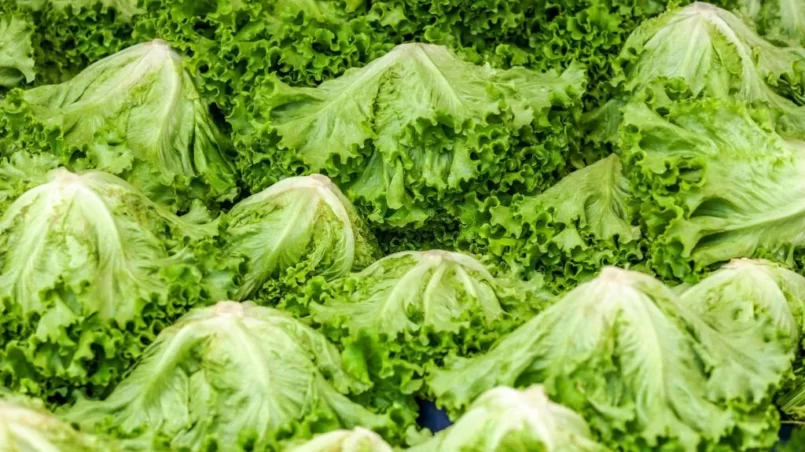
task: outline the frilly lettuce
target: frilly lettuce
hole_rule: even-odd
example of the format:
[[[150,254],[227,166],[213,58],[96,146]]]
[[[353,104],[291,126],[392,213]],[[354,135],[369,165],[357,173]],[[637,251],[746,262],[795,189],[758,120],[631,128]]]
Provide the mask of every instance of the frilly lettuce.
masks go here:
[[[629,182],[624,176],[618,156],[612,155],[569,175],[543,193],[532,196],[515,196],[507,206],[492,198],[474,209],[467,209],[460,241],[462,246],[501,261],[516,273],[524,276],[543,275],[548,285],[561,290],[574,287],[578,283],[591,278],[605,265],[628,265],[642,260],[644,244],[637,218],[636,205],[630,193]]]
[[[413,412],[387,399],[389,413],[378,414],[350,400],[348,396],[370,390],[369,386],[351,377],[346,371],[337,349],[320,334],[281,311],[248,303],[225,301],[213,306],[194,310],[162,332],[123,382],[105,400],[81,400],[65,414],[65,418],[89,430],[110,432],[123,438],[157,433],[170,440],[170,447],[200,450],[216,446],[229,450],[262,450],[277,446],[278,441],[307,438],[316,433],[361,425],[396,439],[413,423]]]
[[[739,257],[759,257],[801,266],[803,209],[801,200],[805,194],[802,182],[805,169],[805,142],[783,138],[775,132],[775,124],[763,111],[750,109],[744,104],[728,100],[706,99],[698,101],[670,103],[666,112],[656,112],[643,103],[633,103],[624,108],[624,122],[621,132],[621,148],[624,160],[624,169],[630,180],[634,195],[640,200],[640,212],[646,232],[651,241],[651,261],[653,267],[662,277],[695,280],[697,275],[712,266]]]
[[[237,270],[234,281],[233,297],[238,300],[253,299],[263,302],[273,302],[285,290],[293,289],[315,275],[330,279],[337,278],[351,271],[362,269],[379,257],[380,252],[376,241],[353,206],[326,176],[315,175],[285,179],[258,193],[239,202],[224,215],[222,233],[226,258],[231,268]]]
[[[119,175],[145,191],[152,199],[187,208],[188,199],[202,199],[216,201],[232,199],[237,192],[233,169],[227,157],[228,143],[218,131],[194,85],[193,78],[183,67],[182,58],[163,42],[156,40],[131,47],[90,66],[68,82],[11,92],[0,107],[0,128],[7,136],[3,138],[7,153],[14,151],[51,152],[59,156],[64,164],[76,169],[95,168]]]
[[[311,320],[346,349],[346,355],[356,359],[350,362],[370,376],[393,381],[406,393],[420,390],[425,364],[439,362],[449,355],[467,356],[486,350],[501,335],[521,323],[548,304],[551,297],[541,291],[538,282],[525,283],[494,277],[487,268],[471,256],[439,250],[419,252],[403,252],[383,258],[361,272],[351,274],[327,283],[319,279],[311,281],[304,295],[287,297],[281,305],[284,309],[309,311]]]
[[[747,20],[753,23],[764,37],[771,40],[789,44],[793,46],[800,46],[805,44],[805,6],[802,2],[789,0],[733,0],[723,2],[731,6]]]
[[[579,286],[543,312],[499,341],[487,354],[453,363],[448,369],[434,371],[428,383],[438,403],[456,414],[483,392],[499,385],[523,387],[535,383],[543,384],[551,399],[576,411],[586,419],[601,442],[626,450],[643,450],[657,448],[693,451],[719,446],[740,450],[769,447],[776,441],[779,422],[776,409],[768,402],[787,367],[776,361],[777,354],[766,354],[776,346],[754,336],[748,336],[735,345],[683,305],[672,291],[650,276],[607,266],[595,280]]]
[[[459,452],[469,450],[477,450],[487,452],[505,452],[515,450],[536,450],[548,452],[605,452],[610,450],[595,441],[585,420],[571,409],[553,402],[549,399],[543,387],[534,385],[522,390],[505,387],[496,387],[479,396],[455,424],[438,433],[431,439],[410,449],[413,452]]]
[[[52,401],[68,397],[71,389],[85,389],[95,396],[121,378],[123,371],[138,358],[146,344],[153,340],[157,333],[205,297],[202,274],[192,252],[191,242],[202,246],[215,233],[214,224],[205,224],[200,211],[181,219],[153,203],[131,186],[114,176],[98,171],[76,174],[58,168],[50,174],[47,182],[25,191],[5,209],[0,220],[0,290],[3,380],[13,388],[42,395]]]
[[[547,187],[574,157],[574,123],[580,112],[580,99],[586,82],[583,70],[575,65],[562,73],[541,73],[520,68],[503,71],[462,61],[445,47],[418,43],[399,45],[383,57],[314,88],[292,87],[277,80],[267,80],[250,99],[250,127],[241,133],[236,141],[242,153],[239,163],[246,184],[256,191],[283,176],[321,171],[331,177],[354,203],[364,209],[372,223],[396,227],[421,225],[446,211],[455,214],[467,192],[479,197],[505,195],[511,191],[530,193]]]
[[[33,53],[31,38],[33,31],[32,25],[22,18],[13,14],[0,18],[0,87],[13,87],[21,83],[31,83],[35,77]]]
[[[623,72],[621,77],[613,80],[622,84],[626,94],[655,88],[659,83],[661,90],[672,96],[682,93],[694,96],[709,96],[721,99],[729,97],[750,103],[769,107],[782,117],[779,127],[789,133],[801,133],[805,126],[805,110],[802,106],[802,92],[805,87],[805,49],[777,46],[765,40],[733,13],[706,3],[696,2],[686,7],[672,10],[654,19],[647,20],[632,33],[621,52],[619,63]]]

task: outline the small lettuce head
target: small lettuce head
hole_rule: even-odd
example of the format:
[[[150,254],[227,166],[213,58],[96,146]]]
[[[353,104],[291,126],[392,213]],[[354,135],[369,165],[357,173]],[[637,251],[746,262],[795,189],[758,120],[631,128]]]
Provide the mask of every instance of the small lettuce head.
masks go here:
[[[35,152],[52,152],[59,156],[64,164],[74,169],[96,168],[118,175],[142,189],[153,199],[186,208],[190,199],[220,201],[232,199],[238,193],[233,169],[227,158],[228,145],[217,129],[194,85],[193,76],[184,69],[182,58],[163,41],[156,40],[133,46],[93,64],[72,79],[61,84],[41,86],[24,91],[13,91],[0,108],[0,127],[4,128],[8,149]]]
[[[222,236],[225,243],[225,252],[232,268],[237,268],[233,298],[240,300],[251,298],[261,301],[274,301],[282,289],[289,289],[317,275],[329,280],[366,267],[378,257],[380,253],[376,240],[352,205],[335,185],[326,176],[314,175],[285,179],[235,205],[225,216]]]
[[[609,450],[594,440],[590,428],[582,417],[571,409],[551,401],[542,386],[534,385],[522,390],[505,387],[496,387],[479,396],[455,424],[438,433],[431,439],[410,449],[412,452],[481,450],[487,452],[503,452],[515,450],[538,450],[548,452],[605,452]]]
[[[0,218],[0,317],[2,336],[2,362],[6,384],[48,397],[65,394],[70,389],[83,388],[95,393],[115,382],[159,331],[204,297],[200,271],[193,256],[191,243],[202,243],[215,232],[214,225],[202,223],[203,217],[179,218],[153,203],[135,188],[115,176],[99,171],[76,173],[58,169],[49,174],[47,181],[26,191],[7,207]]]

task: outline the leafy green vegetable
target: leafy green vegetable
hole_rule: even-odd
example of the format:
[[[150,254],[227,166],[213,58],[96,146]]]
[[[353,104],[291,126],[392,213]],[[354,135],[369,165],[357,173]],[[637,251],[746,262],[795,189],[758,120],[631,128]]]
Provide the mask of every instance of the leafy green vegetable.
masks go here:
[[[485,350],[504,332],[509,331],[546,305],[551,297],[539,291],[539,284],[530,285],[495,277],[477,260],[467,255],[437,250],[420,252],[404,252],[385,257],[364,270],[327,283],[313,279],[303,298],[289,297],[280,305],[288,310],[309,309],[311,318],[317,325],[321,325],[330,337],[343,345],[348,356],[359,358],[358,366],[367,370],[369,376],[392,380],[406,392],[419,391],[424,366],[429,363],[439,363],[447,355],[469,355]]]
[[[456,413],[484,391],[499,385],[523,387],[536,383],[543,384],[550,398],[582,414],[604,444],[627,450],[667,449],[692,451],[720,447],[738,450],[768,447],[774,444],[779,423],[776,410],[768,402],[787,367],[779,367],[774,355],[766,353],[775,347],[752,335],[736,344],[710,327],[681,303],[670,289],[647,275],[608,267],[595,280],[578,286],[554,305],[499,341],[488,354],[455,363],[450,369],[434,371],[429,384],[439,403]]]
[[[680,295],[681,302],[702,317],[704,321],[723,334],[732,336],[736,342],[751,335],[778,342],[780,361],[792,360],[799,348],[805,322],[805,277],[774,263],[758,260],[738,259],[732,261]]]
[[[553,72],[543,74],[519,68],[503,71],[464,62],[444,47],[415,43],[401,45],[363,68],[351,70],[338,79],[325,82],[316,88],[293,88],[275,80],[265,83],[251,99],[250,124],[237,142],[243,149],[239,165],[247,185],[255,191],[283,176],[309,172],[323,172],[335,180],[351,200],[367,210],[369,221],[396,227],[421,225],[441,213],[453,211],[468,192],[482,198],[512,191],[531,192],[545,188],[565,167],[572,154],[573,123],[580,111],[579,99],[585,82],[583,70],[575,66],[560,74]]]
[[[603,452],[609,450],[595,441],[585,420],[572,410],[551,401],[542,387],[535,384],[521,391],[507,387],[497,387],[486,392],[476,399],[469,408],[458,420],[456,424],[437,434],[430,440],[408,450],[424,452],[431,451],[458,452],[468,450],[481,450],[487,452],[500,452],[516,450],[565,451],[584,452],[588,451]]]
[[[805,142],[784,139],[774,132],[775,124],[767,117],[740,103],[711,99],[699,101],[674,103],[661,115],[640,102],[625,107],[621,147],[634,194],[641,200],[641,216],[651,241],[651,259],[654,269],[663,277],[696,279],[696,274],[716,264],[740,257],[763,257],[793,265],[800,260],[802,214],[800,204],[805,188],[802,183],[805,172]]]
[[[359,66],[384,54],[393,47],[382,26],[371,26],[360,14],[362,8],[359,2],[319,0],[259,1],[236,2],[225,0],[201,2],[194,0],[144,0],[142,4],[147,13],[138,19],[134,35],[141,40],[163,38],[189,56],[187,65],[201,77],[200,90],[227,113],[239,102],[249,103],[250,94],[241,97],[241,93],[250,93],[255,83],[269,74],[275,74],[286,82],[309,86],[340,75],[350,67]]]
[[[643,243],[637,221],[635,207],[629,191],[629,182],[623,175],[620,161],[617,156],[612,155],[567,176],[543,193],[533,196],[515,196],[509,205],[500,205],[494,198],[466,212],[474,217],[465,217],[464,223],[468,225],[462,232],[463,244],[481,254],[498,257],[517,273],[526,276],[538,273],[544,275],[549,285],[561,289],[574,287],[576,283],[589,279],[605,265],[627,265],[641,260]]]
[[[234,298],[239,300],[256,298],[264,302],[276,301],[282,292],[303,283],[312,276],[319,275],[327,279],[337,278],[353,270],[361,270],[380,256],[377,243],[352,205],[326,176],[315,174],[310,176],[285,179],[235,205],[225,216],[222,237],[226,245],[227,257],[239,272],[235,280]]]
[[[706,3],[698,2],[686,7],[672,10],[654,19],[647,20],[634,31],[622,49],[618,64],[622,72],[611,83],[620,85],[621,96],[628,98],[643,91],[651,91],[651,101],[662,105],[666,97],[690,96],[695,97],[707,96],[721,99],[730,98],[770,108],[780,117],[779,126],[785,134],[805,136],[805,109],[802,104],[805,87],[805,51],[799,48],[779,47],[765,40],[731,12]],[[611,115],[612,105],[606,105],[591,120],[595,128],[606,129]]]
[[[359,427],[352,430],[338,430],[320,435],[305,443],[287,448],[287,452],[391,452],[394,450],[380,436],[369,430]]]
[[[795,0],[737,0],[738,8],[735,9],[744,15],[749,20],[753,22],[764,37],[772,40],[797,46],[805,45],[805,4]]]
[[[32,57],[33,51],[31,40],[32,28],[25,20],[15,15],[0,18],[0,87],[13,87],[23,82],[30,83],[35,79],[34,61]]]
[[[345,427],[363,426],[396,438],[414,421],[407,411],[384,415],[375,413],[351,401],[348,395],[366,391],[371,388],[347,375],[337,349],[320,334],[280,311],[251,304],[226,301],[207,308],[194,310],[162,332],[127,378],[104,400],[81,400],[66,413],[66,418],[86,428],[112,432],[120,436],[135,436],[156,431],[169,438],[173,449],[205,450],[216,445],[229,450],[240,447],[258,450],[276,446],[277,441],[309,437],[314,434]]]
[[[111,55],[135,43],[131,36],[134,17],[141,12],[137,7],[137,0],[9,0],[0,3],[0,14],[14,14],[24,18],[34,26],[32,41],[39,83],[60,83],[68,80],[84,68],[100,59]]]
[[[15,452],[19,451],[68,452],[115,452],[122,449],[113,441],[106,440],[84,433],[80,433],[48,412],[38,403],[34,400],[12,394],[4,389],[0,389],[0,442],[4,451]]]
[[[0,220],[0,325],[2,349],[2,379],[12,388],[45,396],[54,402],[67,397],[70,389],[85,389],[96,395],[120,379],[123,372],[162,329],[206,296],[201,272],[187,243],[202,242],[215,231],[214,224],[205,225],[200,211],[181,219],[157,206],[132,187],[114,176],[98,171],[75,174],[59,168],[49,175],[48,182],[28,190],[6,208]]]
[[[65,164],[75,168],[97,168],[123,177],[146,192],[153,199],[187,208],[187,198],[217,201],[232,199],[237,192],[233,169],[228,161],[226,140],[221,136],[194,86],[192,76],[184,70],[181,58],[162,41],[153,41],[134,46],[90,66],[70,81],[57,85],[43,86],[24,91],[13,90],[0,108],[0,129],[6,133],[6,152],[18,150],[55,153]]]

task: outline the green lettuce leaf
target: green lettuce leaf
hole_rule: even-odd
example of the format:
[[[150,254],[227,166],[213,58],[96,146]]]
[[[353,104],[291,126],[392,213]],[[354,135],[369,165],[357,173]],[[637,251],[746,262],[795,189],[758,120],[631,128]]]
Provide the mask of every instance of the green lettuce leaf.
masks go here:
[[[634,195],[641,201],[640,213],[651,241],[651,259],[653,267],[662,277],[695,280],[698,274],[717,264],[741,257],[760,257],[793,265],[801,261],[803,209],[800,205],[805,192],[802,182],[805,169],[805,142],[784,139],[775,132],[775,123],[760,111],[750,109],[743,104],[726,100],[707,99],[702,101],[673,103],[665,112],[656,112],[644,104],[636,103],[625,106],[621,142],[625,171],[630,179]]]
[[[275,80],[264,83],[252,99],[251,130],[236,141],[242,152],[239,164],[247,185],[256,191],[285,175],[322,171],[335,180],[351,200],[367,211],[371,222],[396,227],[421,225],[443,212],[453,211],[467,192],[483,197],[491,193],[515,191],[530,192],[544,188],[565,168],[573,149],[573,123],[580,110],[579,100],[585,84],[584,72],[575,66],[562,74],[534,72],[520,68],[504,71],[463,62],[445,47],[414,43],[401,45],[379,59],[314,88],[292,87]]]
[[[50,174],[47,182],[26,191],[5,209],[0,220],[0,314],[2,380],[10,387],[43,396],[53,403],[69,397],[71,389],[83,389],[96,396],[120,379],[123,371],[137,359],[159,331],[207,296],[201,272],[189,244],[210,242],[216,225],[200,223],[205,217],[199,213],[181,219],[153,203],[131,186],[114,176],[98,171],[74,174],[59,168]]]
[[[347,375],[337,349],[321,335],[283,312],[251,304],[226,301],[207,308],[194,310],[161,333],[126,379],[104,400],[81,400],[65,414],[65,418],[90,430],[109,431],[121,437],[134,436],[156,431],[171,439],[171,449],[207,450],[215,446],[229,450],[262,450],[276,446],[277,441],[306,438],[318,433],[361,425],[396,439],[413,421],[413,412],[378,414],[349,400],[348,395],[367,391],[369,387]]]
[[[461,235],[461,246],[502,261],[517,274],[529,277],[538,273],[546,277],[546,283],[558,290],[568,289],[593,277],[604,265],[618,265],[625,266],[643,259],[642,249],[644,245],[637,221],[636,205],[630,194],[629,182],[623,175],[619,157],[612,155],[567,176],[543,193],[532,196],[515,196],[507,206],[492,198],[472,209],[468,209]]]
[[[503,333],[509,331],[546,305],[551,297],[540,291],[538,282],[524,283],[494,277],[487,268],[471,256],[439,250],[421,252],[405,252],[385,257],[364,270],[326,283],[318,279],[311,282],[303,296],[288,296],[281,305],[285,309],[309,313],[314,324],[321,327],[332,340],[342,345],[347,356],[356,358],[358,367],[365,368],[367,378],[374,377],[385,380],[406,392],[421,390],[421,379],[426,363],[439,363],[447,355],[471,355],[487,349]]]
[[[223,218],[222,237],[227,258],[238,272],[234,279],[233,297],[238,300],[257,299],[264,303],[273,301],[285,291],[300,285],[313,276],[319,275],[327,279],[337,278],[351,271],[362,269],[378,258],[380,253],[376,241],[353,206],[326,176],[315,175],[285,179],[260,192],[237,203]]]
[[[273,74],[288,83],[310,86],[340,75],[351,67],[363,65],[387,52],[394,45],[385,27],[371,26],[361,14],[363,9],[359,2],[322,0],[248,1],[215,0],[202,2],[195,0],[145,0],[140,3],[147,13],[137,19],[134,35],[141,40],[163,38],[189,57],[186,64],[201,78],[199,89],[227,114],[235,110],[235,122],[246,119],[243,110],[249,107],[253,85],[269,74]]]
[[[11,92],[0,110],[0,126],[7,134],[7,148],[37,152],[53,152],[72,168],[97,168],[123,177],[146,192],[153,199],[187,208],[187,199],[204,199],[212,202],[232,199],[237,192],[233,169],[227,159],[228,144],[218,131],[196,90],[192,77],[183,67],[181,57],[160,40],[134,46],[92,65],[68,82]]]
[[[307,442],[296,445],[292,445],[285,449],[289,452],[392,452],[393,450],[389,444],[384,441],[382,437],[371,431],[361,427],[357,427],[352,430],[338,430],[320,435]]]
[[[776,441],[779,422],[776,409],[768,402],[786,368],[775,368],[774,355],[766,354],[775,347],[752,335],[734,344],[685,307],[671,290],[649,276],[607,266],[600,276],[566,294],[562,299],[501,340],[485,355],[455,362],[447,369],[434,371],[428,383],[438,403],[455,414],[483,392],[499,385],[522,387],[537,383],[543,384],[551,399],[576,411],[585,418],[602,443],[626,450],[647,450],[662,449],[692,451],[722,447],[731,450],[747,450],[770,447]]]
[[[0,18],[0,87],[13,87],[21,83],[32,83],[35,77],[33,53],[31,38],[33,31],[32,26],[24,19],[15,15]]]
[[[585,420],[571,409],[553,402],[548,397],[543,387],[535,385],[522,390],[505,387],[497,387],[486,392],[476,399],[454,425],[438,433],[431,439],[408,450],[423,452],[431,451],[458,452],[468,450],[481,450],[487,452],[500,452],[518,450],[538,450],[548,452],[604,452],[610,450],[595,441]]]

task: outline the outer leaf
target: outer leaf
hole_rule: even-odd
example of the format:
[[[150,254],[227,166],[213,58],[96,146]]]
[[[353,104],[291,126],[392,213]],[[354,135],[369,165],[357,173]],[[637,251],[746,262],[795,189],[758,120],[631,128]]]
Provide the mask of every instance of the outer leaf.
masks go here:
[[[79,432],[46,411],[36,401],[15,395],[0,389],[0,442],[4,451],[15,452],[19,451],[66,452],[98,452],[107,451],[114,452],[122,450],[116,442],[92,436],[88,434]]]
[[[256,296],[263,301],[274,301],[279,294],[275,290],[293,288],[316,274],[328,279],[337,278],[353,270],[360,270],[375,260],[379,254],[377,243],[352,205],[327,177],[318,174],[305,177],[294,177],[286,179],[236,204],[226,215],[223,236],[229,258],[239,262],[236,266],[241,273],[236,280],[235,299],[242,300]]]
[[[761,34],[770,39],[782,42],[787,42],[794,46],[800,46],[805,44],[805,5],[795,0],[738,0],[736,11],[740,13],[755,24]]]
[[[429,384],[439,403],[454,411],[465,407],[483,391],[499,385],[526,386],[535,383],[544,384],[547,392],[554,400],[579,412],[588,422],[603,442],[625,450],[642,450],[662,448],[691,451],[721,447],[739,450],[768,447],[776,441],[779,423],[768,399],[776,388],[768,378],[770,360],[766,354],[769,348],[762,340],[746,341],[737,349],[683,306],[670,290],[649,276],[608,267],[598,278],[571,291],[554,305],[499,341],[488,354],[457,363],[450,369],[434,372]]]
[[[349,400],[347,394],[364,391],[368,388],[347,375],[337,349],[318,333],[282,312],[248,303],[221,302],[214,306],[193,311],[162,333],[140,362],[110,396],[101,401],[82,400],[66,414],[67,418],[88,428],[111,431],[122,436],[133,436],[156,431],[171,439],[171,447],[203,450],[214,445],[229,450],[244,448],[263,450],[284,439],[303,438],[342,427],[366,426],[395,437],[412,422],[413,418],[397,419],[398,424]]]
[[[409,450],[424,452],[430,451],[457,452],[468,450],[480,450],[488,452],[522,450],[538,450],[548,452],[583,452],[588,451],[603,452],[609,449],[595,442],[588,426],[582,417],[570,409],[550,401],[543,387],[535,385],[523,390],[518,390],[506,387],[498,387],[490,390],[478,397],[454,425],[438,433],[430,440],[414,447]]]
[[[0,288],[2,343],[2,377],[6,384],[48,397],[53,401],[66,397],[71,389],[84,388],[96,395],[116,381],[161,329],[201,299],[205,293],[199,272],[186,243],[199,242],[215,231],[215,225],[195,224],[166,212],[122,180],[102,172],[90,172],[80,175],[59,169],[51,173],[48,182],[26,191],[5,210],[0,222]]]
[[[300,172],[324,172],[337,181],[350,199],[370,211],[370,221],[391,226],[420,225],[444,212],[451,212],[468,191],[484,198],[489,193],[516,191],[530,192],[541,189],[564,168],[572,150],[572,125],[579,110],[579,99],[585,82],[582,70],[575,66],[561,75],[553,72],[544,74],[520,69],[502,71],[463,62],[444,47],[416,43],[401,45],[363,68],[355,69],[316,88],[293,88],[276,81],[265,84],[253,100],[260,116],[249,119],[256,129],[240,139],[247,152],[239,161],[248,185],[257,190],[279,177]]]
[[[287,452],[392,452],[393,449],[380,436],[373,432],[361,427],[357,427],[352,430],[338,430],[320,435],[307,442],[287,448]]]
[[[462,232],[462,245],[504,261],[508,267],[523,275],[532,275],[536,272],[545,275],[548,283],[559,288],[572,288],[580,281],[590,279],[603,265],[614,264],[626,265],[642,260],[642,236],[637,225],[635,204],[630,193],[628,180],[623,176],[619,157],[612,155],[567,176],[543,193],[535,196],[515,196],[509,205],[502,205],[499,200],[492,198],[475,209],[468,209],[464,223],[468,225]]]
[[[739,257],[764,257],[793,264],[801,247],[802,211],[800,200],[803,195],[802,175],[805,171],[805,146],[802,142],[784,139],[774,132],[774,123],[740,104],[712,99],[704,101],[678,103],[671,106],[667,114],[660,115],[641,103],[625,107],[621,146],[635,195],[641,199],[641,213],[652,241],[652,260],[657,271],[664,276],[695,280],[695,274],[715,264]]]
[[[34,80],[35,75],[32,43],[31,45],[32,26],[22,18],[15,15],[0,18],[0,87],[13,87],[23,82],[30,83]]]
[[[203,198],[211,201],[231,199],[237,192],[234,175],[226,156],[227,144],[219,134],[196,90],[191,76],[183,68],[181,58],[163,42],[158,40],[132,47],[94,64],[68,82],[12,93],[2,108],[6,131],[13,137],[17,148],[37,152],[52,151],[61,157],[63,162],[75,168],[92,167],[120,175],[144,190],[153,198],[186,207],[186,198]]]

